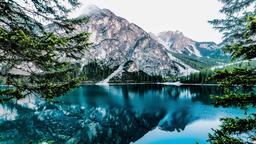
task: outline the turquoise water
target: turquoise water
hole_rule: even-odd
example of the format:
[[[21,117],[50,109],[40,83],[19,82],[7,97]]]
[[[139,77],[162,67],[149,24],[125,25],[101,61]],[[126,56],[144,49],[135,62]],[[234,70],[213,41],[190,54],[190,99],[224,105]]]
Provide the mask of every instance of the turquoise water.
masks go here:
[[[187,144],[199,142],[200,143],[207,143],[208,133],[212,133],[211,128],[217,128],[220,124],[219,118],[226,117],[242,116],[244,112],[238,109],[230,108],[216,108],[212,105],[212,101],[209,95],[221,95],[221,88],[213,86],[179,86],[157,85],[115,85],[105,86],[87,85],[78,88],[64,96],[58,98],[51,102],[46,102],[42,100],[32,100],[32,104],[25,104],[18,105],[11,103],[0,105],[0,117],[2,115],[2,121],[0,118],[0,140],[6,143],[25,143],[31,141],[35,142],[50,141],[58,143],[121,143],[150,144]]]

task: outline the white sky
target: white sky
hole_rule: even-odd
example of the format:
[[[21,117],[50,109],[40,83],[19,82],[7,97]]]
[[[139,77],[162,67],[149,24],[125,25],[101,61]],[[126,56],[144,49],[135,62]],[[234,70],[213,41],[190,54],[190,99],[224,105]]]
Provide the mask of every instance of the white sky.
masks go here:
[[[218,31],[214,30],[210,24],[206,21],[216,18],[220,18],[221,14],[217,11],[221,8],[221,4],[216,0],[81,0],[83,6],[74,14],[81,14],[85,6],[89,4],[93,4],[98,6],[100,8],[105,8],[109,9],[117,15],[122,17],[126,19],[131,22],[136,24],[148,32],[152,32],[156,34],[160,32],[169,30],[173,31],[177,30],[183,32],[185,36],[197,41],[213,41],[218,43],[221,42],[221,35]]]

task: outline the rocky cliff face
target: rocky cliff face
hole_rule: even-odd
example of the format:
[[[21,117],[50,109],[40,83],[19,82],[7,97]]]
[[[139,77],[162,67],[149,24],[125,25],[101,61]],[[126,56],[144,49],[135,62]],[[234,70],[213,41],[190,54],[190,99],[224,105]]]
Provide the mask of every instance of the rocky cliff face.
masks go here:
[[[179,74],[190,69],[190,67],[179,62],[166,50],[165,46],[160,43],[152,37],[152,36],[136,25],[116,15],[109,10],[105,9],[100,9],[94,6],[90,6],[85,12],[85,16],[86,14],[89,18],[89,22],[85,24],[78,27],[78,31],[87,31],[91,33],[91,40],[94,44],[92,48],[89,51],[87,57],[91,60],[104,61],[104,63],[113,67],[127,62],[132,60],[132,63],[128,69],[130,71],[137,71],[142,70],[148,74],[155,75],[160,75],[165,76],[175,74]]]
[[[165,45],[169,50],[187,55],[194,56],[192,55],[199,57],[203,57],[207,56],[212,57],[216,56],[216,51],[218,51],[220,47],[220,46],[213,42],[197,42],[183,35],[184,34],[178,31],[172,32],[174,31],[168,31],[166,32],[162,32],[157,35],[157,37],[163,45]]]

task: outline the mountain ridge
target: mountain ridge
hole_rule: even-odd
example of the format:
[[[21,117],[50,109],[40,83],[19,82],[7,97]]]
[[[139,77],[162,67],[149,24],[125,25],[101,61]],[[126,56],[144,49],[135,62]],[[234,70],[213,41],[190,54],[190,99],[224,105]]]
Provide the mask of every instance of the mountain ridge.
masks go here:
[[[189,69],[189,71],[196,71],[190,67],[177,61],[176,58],[166,51],[166,49],[163,45],[152,38],[150,34],[143,30],[142,28],[135,24],[130,22],[123,18],[115,15],[114,13],[107,9],[100,9],[96,7],[92,7],[90,12],[86,11],[85,14],[89,15],[89,21],[85,24],[78,27],[78,31],[87,31],[91,33],[90,39],[94,44],[88,53],[89,59],[94,59],[99,61],[103,61],[111,67],[114,67],[120,65],[129,61],[133,62],[127,71],[132,72],[141,70],[151,75],[160,75],[164,76],[182,74]]]
[[[184,59],[174,54],[175,53],[180,53],[182,57],[185,56],[193,56],[201,58],[208,57],[217,49],[217,44],[213,42],[197,42],[183,35],[183,33],[177,31],[173,32],[172,31],[162,32],[157,35],[147,32],[137,25],[117,15],[108,9],[101,9],[96,6],[90,6],[79,16],[81,17],[88,16],[88,22],[84,24],[77,26],[77,31],[81,32],[82,31],[91,33],[90,40],[93,44],[80,62],[81,65],[84,66],[93,61],[97,61],[102,64],[114,68],[129,62],[129,67],[121,70],[114,76],[118,77],[122,77],[122,73],[125,71],[131,72],[137,72],[142,71],[147,74],[155,76],[159,75],[164,77],[171,76],[186,75],[198,71],[197,67],[190,65],[189,58]]]
[[[176,31],[166,31],[158,33],[157,37],[163,42],[166,47],[172,51],[183,54],[191,56],[193,55],[199,57],[208,57],[206,56],[212,57],[212,53],[217,50],[221,48],[221,45],[211,41],[212,42],[202,41],[204,42],[199,42],[185,36],[182,32]]]

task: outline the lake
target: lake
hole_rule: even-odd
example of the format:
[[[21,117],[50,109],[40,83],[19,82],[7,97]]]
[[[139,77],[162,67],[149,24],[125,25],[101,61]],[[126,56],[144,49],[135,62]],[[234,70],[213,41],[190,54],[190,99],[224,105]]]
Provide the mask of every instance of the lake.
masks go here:
[[[182,144],[207,143],[208,133],[212,133],[211,128],[217,129],[220,124],[219,118],[224,117],[229,117],[242,116],[244,112],[238,109],[232,108],[217,108],[212,105],[211,95],[220,95],[222,92],[220,88],[215,86],[177,86],[150,84],[131,84],[129,85],[111,85],[107,86],[87,85],[82,86],[70,92],[66,95],[47,102],[33,96],[17,101],[0,104],[0,139],[1,143],[26,143],[30,142],[69,143],[103,143],[110,144],[119,143],[123,144],[127,143],[144,144],[163,144],[178,143]]]

